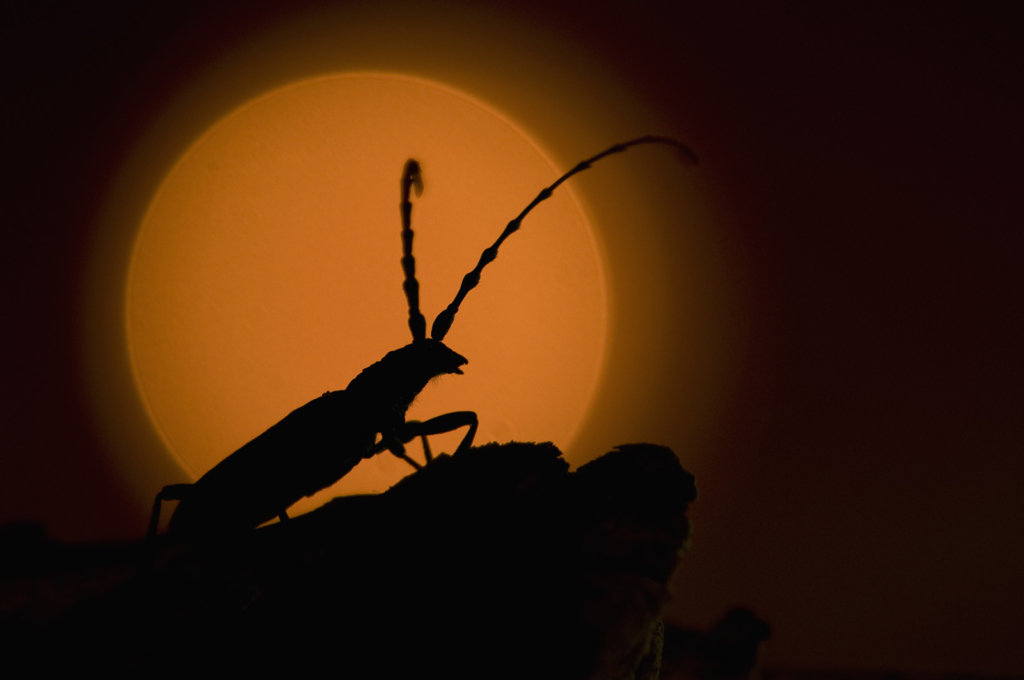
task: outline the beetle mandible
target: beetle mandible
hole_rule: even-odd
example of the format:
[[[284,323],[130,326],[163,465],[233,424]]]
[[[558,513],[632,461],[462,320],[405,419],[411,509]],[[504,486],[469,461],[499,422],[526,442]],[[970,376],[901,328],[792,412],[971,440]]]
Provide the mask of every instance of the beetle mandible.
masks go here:
[[[427,339],[425,318],[419,309],[419,285],[415,275],[410,191],[420,195],[423,187],[419,163],[412,158],[406,163],[401,177],[402,264],[412,343],[386,354],[381,360],[361,372],[344,390],[328,392],[291,412],[283,419],[224,459],[192,484],[177,484],[164,487],[155,499],[148,532],[150,539],[156,535],[162,500],[178,500],[167,534],[185,540],[229,535],[250,530],[274,518],[288,519],[287,509],[301,499],[334,484],[360,462],[386,450],[418,469],[422,466],[406,454],[405,444],[421,437],[427,465],[433,460],[426,437],[468,427],[456,454],[471,447],[479,423],[473,411],[452,412],[424,421],[406,421],[406,410],[431,379],[444,374],[460,374],[468,360],[442,343],[467,293],[478,285],[483,268],[497,258],[498,249],[537,205],[551,196],[557,187],[598,160],[640,144],[667,144],[677,149],[685,160],[696,165],[698,157],[686,146],[670,137],[646,136],[615,145],[577,164],[538,194],[483,253],[475,267],[464,278],[452,303],[435,318]]]

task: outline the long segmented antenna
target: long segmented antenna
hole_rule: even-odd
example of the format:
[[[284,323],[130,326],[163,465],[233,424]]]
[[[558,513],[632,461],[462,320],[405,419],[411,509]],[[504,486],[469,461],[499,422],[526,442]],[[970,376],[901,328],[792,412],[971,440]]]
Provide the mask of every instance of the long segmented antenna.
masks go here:
[[[615,145],[588,159],[582,161],[540,192],[536,198],[514,219],[509,223],[493,245],[484,250],[475,268],[465,276],[458,292],[452,303],[438,315],[432,325],[431,337],[438,341],[442,341],[453,323],[454,317],[467,294],[479,284],[481,273],[485,266],[495,260],[500,246],[510,235],[519,229],[522,221],[539,203],[551,197],[555,189],[572,176],[589,168],[594,163],[609,155],[623,152],[630,147],[642,144],[654,143],[665,144],[675,147],[692,164],[698,164],[698,157],[689,147],[674,139],[656,136],[646,136]]]
[[[412,253],[414,233],[411,228],[411,217],[412,205],[410,199],[410,189],[414,187],[417,197],[422,194],[423,186],[420,165],[415,159],[409,159],[404,166],[401,183],[401,205],[403,255],[401,262],[405,278],[403,285],[409,308],[409,326],[414,342],[424,340],[426,336],[426,321],[419,309],[419,285],[415,275],[415,260]]]

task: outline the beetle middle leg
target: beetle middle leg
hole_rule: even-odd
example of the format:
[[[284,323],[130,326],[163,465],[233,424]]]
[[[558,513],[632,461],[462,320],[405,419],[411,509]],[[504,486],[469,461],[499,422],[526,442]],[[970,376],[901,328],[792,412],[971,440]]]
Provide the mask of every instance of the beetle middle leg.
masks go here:
[[[424,467],[406,455],[405,445],[419,436],[423,443],[426,461],[429,465],[433,457],[427,440],[427,436],[451,432],[466,425],[469,429],[454,453],[459,453],[468,449],[472,446],[478,427],[478,417],[474,411],[458,411],[435,417],[425,421],[408,421],[403,424],[394,439],[380,441],[370,451],[370,456],[388,450],[397,457],[405,461],[418,470]]]

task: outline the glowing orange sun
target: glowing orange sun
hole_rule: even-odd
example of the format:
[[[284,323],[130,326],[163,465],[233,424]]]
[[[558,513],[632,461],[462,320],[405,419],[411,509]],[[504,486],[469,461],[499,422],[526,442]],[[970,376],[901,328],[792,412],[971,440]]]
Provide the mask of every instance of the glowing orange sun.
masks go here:
[[[212,127],[179,159],[154,196],[136,238],[127,287],[126,322],[133,369],[140,395],[164,443],[195,478],[292,410],[329,390],[342,389],[365,367],[410,341],[400,265],[399,179],[404,162],[412,156],[421,162],[426,190],[414,203],[415,254],[423,310],[429,321],[452,300],[462,278],[505,226],[540,190],[560,174],[538,146],[508,120],[465,95],[430,82],[391,75],[359,74],[322,77],[295,83],[247,103]],[[589,406],[601,369],[606,333],[606,297],[597,244],[570,187],[564,186],[527,218],[521,231],[508,240],[460,311],[445,343],[470,360],[463,376],[451,376],[425,389],[407,417],[424,419],[454,410],[476,410],[481,421],[477,441],[536,440],[568,447]],[[383,490],[410,469],[386,453],[361,464],[340,483],[303,503],[306,509],[333,495]],[[436,437],[433,450],[453,452],[462,432]]]

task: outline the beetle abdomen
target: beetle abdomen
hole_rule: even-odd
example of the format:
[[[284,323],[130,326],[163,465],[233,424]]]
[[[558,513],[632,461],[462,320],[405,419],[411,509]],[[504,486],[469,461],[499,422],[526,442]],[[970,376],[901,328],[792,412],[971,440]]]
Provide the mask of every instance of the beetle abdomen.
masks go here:
[[[198,480],[172,516],[169,532],[180,536],[216,536],[247,531],[278,516],[297,501],[335,483],[363,459],[374,444],[374,436],[358,406],[345,390],[327,393],[290,413],[283,419],[229,456]]]

